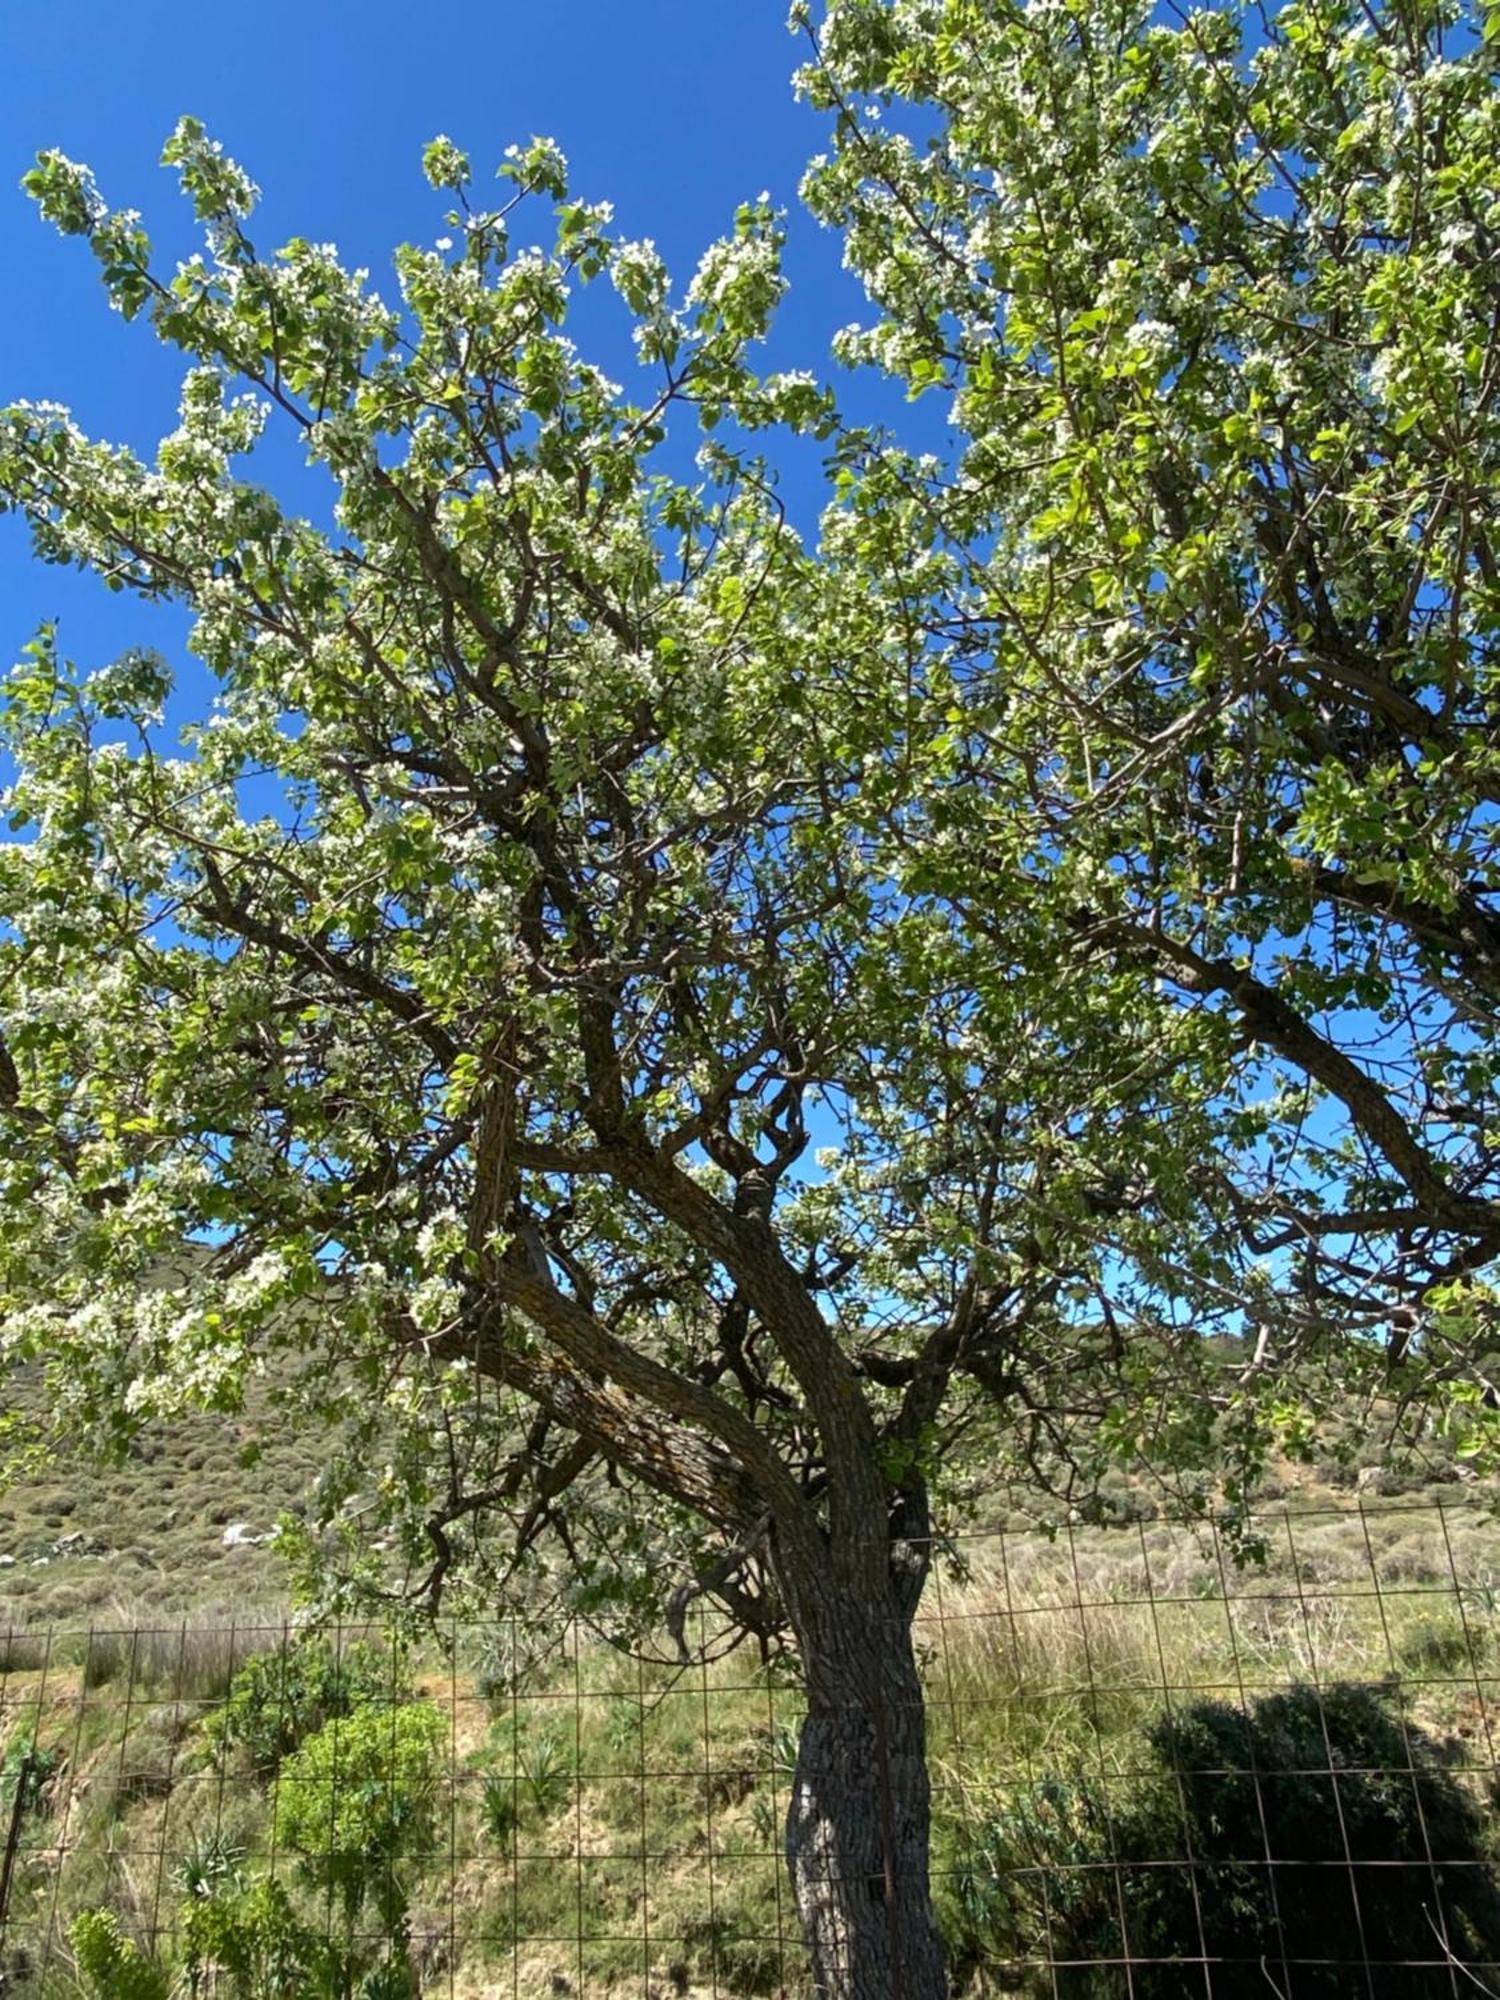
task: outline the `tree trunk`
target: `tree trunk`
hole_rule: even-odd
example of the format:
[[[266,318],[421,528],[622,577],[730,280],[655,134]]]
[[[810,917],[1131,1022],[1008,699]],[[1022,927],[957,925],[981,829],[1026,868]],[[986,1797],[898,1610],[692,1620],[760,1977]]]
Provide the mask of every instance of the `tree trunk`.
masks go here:
[[[792,1887],[810,1957],[817,2000],[944,2000],[948,1990],[929,1888],[930,1792],[926,1764],[923,1702],[908,1620],[894,1608],[894,1591],[881,1606],[857,1604],[830,1591],[809,1604],[805,1590],[794,1610],[809,1705],[801,1735],[786,1828],[786,1852]]]

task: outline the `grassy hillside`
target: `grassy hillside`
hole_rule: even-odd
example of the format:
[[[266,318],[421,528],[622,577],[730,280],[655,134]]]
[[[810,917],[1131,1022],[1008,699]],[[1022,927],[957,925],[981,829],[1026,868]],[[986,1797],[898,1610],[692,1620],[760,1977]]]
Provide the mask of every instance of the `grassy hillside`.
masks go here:
[[[284,1598],[279,1566],[269,1549],[252,1541],[226,1548],[225,1529],[242,1522],[252,1538],[269,1529],[281,1511],[301,1509],[316,1474],[316,1443],[280,1430],[269,1411],[257,1400],[241,1420],[198,1414],[146,1431],[120,1465],[104,1465],[65,1451],[39,1477],[13,1487],[0,1498],[0,1631],[44,1625],[137,1624],[192,1617],[206,1620],[280,1608]],[[4,1405],[25,1415],[37,1410],[42,1391],[36,1372],[15,1371],[5,1382]]]
[[[269,1547],[253,1543],[284,1512],[302,1512],[320,1463],[320,1440],[280,1422],[264,1391],[253,1392],[243,1418],[195,1414],[145,1431],[122,1464],[103,1465],[64,1449],[43,1475],[0,1495],[0,1630],[48,1625],[137,1624],[193,1618],[211,1622],[237,1615],[279,1617],[286,1607],[281,1569]],[[1344,1437],[1307,1464],[1278,1463],[1262,1482],[1261,1501],[1306,1510],[1366,1499],[1454,1492],[1463,1473],[1440,1439],[1397,1471],[1389,1462],[1388,1437],[1377,1412],[1368,1422],[1351,1412]],[[1122,1526],[1172,1511],[1168,1497],[1152,1478],[1122,1470],[1106,1476],[1099,1499],[1104,1519]],[[997,1495],[980,1517],[983,1528],[1026,1529],[1047,1518],[1034,1497]],[[23,1414],[39,1413],[42,1391],[36,1371],[18,1371],[4,1382],[0,1402]],[[225,1530],[243,1523],[252,1540],[226,1548]]]
[[[505,1627],[458,1633],[454,1650],[398,1661],[342,1634],[350,1698],[340,1711],[323,1664],[241,1624],[235,1639],[208,1625],[130,1645],[111,1638],[12,1642],[1,1693],[12,1801],[22,1752],[36,1751],[12,1924],[12,1991],[39,2000],[130,1990],[120,1963],[94,1988],[76,1970],[79,1913],[109,1910],[163,1994],[188,1975],[192,1936],[245,1934],[270,1875],[286,1886],[278,1920],[304,1954],[331,1933],[371,1997],[508,1995],[801,1996],[801,1969],[777,1855],[799,1710],[794,1691],[738,1654],[707,1667],[643,1664],[566,1634],[549,1670],[515,1687],[506,1673]],[[1120,1975],[1101,1964],[1054,1971],[1049,1961],[1179,1951],[1230,1954],[1265,1927],[1263,1851],[1215,1856],[1214,1840],[1244,1839],[1221,1765],[1257,1766],[1255,1841],[1319,1874],[1299,1916],[1296,1866],[1278,1873],[1288,1954],[1352,1950],[1346,1859],[1367,1863],[1363,1945],[1432,1961],[1382,1979],[1382,1995],[1450,1993],[1425,1914],[1437,1898],[1457,1949],[1500,1961],[1500,1891],[1490,1867],[1500,1709],[1500,1543],[1487,1510],[1457,1495],[1451,1502],[1275,1517],[1266,1567],[1237,1575],[1202,1534],[1168,1526],[975,1538],[937,1576],[921,1621],[936,1789],[938,1897],[964,1995],[1124,1995]],[[364,1864],[364,1900],[350,1913],[317,1830],[337,1817],[317,1791],[321,1743],[349,1798],[405,1800],[404,1836]],[[318,1990],[307,1958],[299,1985],[237,1984],[210,1956],[194,1990],[236,2000]],[[1134,1973],[1139,2000],[1200,1990],[1181,1967]],[[1356,1991],[1348,1966],[1320,1978],[1294,1969],[1288,1993]],[[399,1729],[413,1731],[414,1759],[397,1778],[380,1760]],[[1214,1993],[1256,1993],[1219,1973]],[[370,1883],[395,1885],[383,1917]]]

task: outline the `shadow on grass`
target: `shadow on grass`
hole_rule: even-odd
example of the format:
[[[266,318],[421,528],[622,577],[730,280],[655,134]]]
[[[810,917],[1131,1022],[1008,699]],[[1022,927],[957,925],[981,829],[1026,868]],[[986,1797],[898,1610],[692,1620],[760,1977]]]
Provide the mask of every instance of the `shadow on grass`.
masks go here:
[[[1500,1879],[1481,1801],[1385,1689],[1347,1684],[1274,1693],[1241,1707],[1201,1700],[1151,1725],[1142,1769],[1117,1780],[1051,1778],[998,1793],[984,1819],[959,1829],[947,1889],[947,1926],[957,1967],[971,1993],[1031,1991],[1076,2000],[1179,2000],[1196,1995],[1216,2000],[1329,2000],[1349,1994],[1421,2000],[1500,1986]]]

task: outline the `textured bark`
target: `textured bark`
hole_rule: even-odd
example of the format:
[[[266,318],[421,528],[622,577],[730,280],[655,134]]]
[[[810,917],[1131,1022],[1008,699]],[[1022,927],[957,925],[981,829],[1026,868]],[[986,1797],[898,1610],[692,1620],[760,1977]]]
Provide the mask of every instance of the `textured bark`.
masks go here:
[[[945,2000],[947,1986],[929,1886],[930,1801],[922,1694],[907,1620],[891,1601],[871,1606],[834,1594],[795,1612],[810,1708],[801,1735],[786,1829],[786,1853],[792,1886],[812,1965],[817,2000]]]

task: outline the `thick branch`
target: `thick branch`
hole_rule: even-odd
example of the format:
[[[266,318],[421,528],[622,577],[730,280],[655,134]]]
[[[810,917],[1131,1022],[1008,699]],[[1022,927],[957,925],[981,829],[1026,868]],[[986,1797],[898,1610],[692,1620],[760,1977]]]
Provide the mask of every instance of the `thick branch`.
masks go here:
[[[770,1509],[782,1534],[810,1540],[814,1525],[804,1497],[768,1440],[742,1414],[701,1385],[639,1352],[553,1283],[520,1248],[505,1259],[493,1281],[499,1297],[541,1332],[586,1385],[588,1432],[614,1457],[643,1473],[648,1464],[660,1489],[669,1492],[681,1466],[694,1481],[710,1469],[719,1483],[732,1471],[736,1489],[752,1488],[758,1512]],[[703,1434],[714,1440],[720,1451],[703,1444]]]
[[[355,996],[373,1004],[411,1028],[444,1064],[451,1064],[460,1052],[459,1046],[438,1023],[417,994],[389,982],[329,944],[301,938],[279,924],[253,913],[244,899],[234,896],[213,858],[200,852],[199,857],[210,892],[205,905],[198,905],[199,911],[229,932],[331,980]]]
[[[765,1501],[751,1478],[733,1458],[688,1428],[649,1409],[606,1382],[593,1379],[562,1352],[530,1344],[501,1309],[485,1314],[476,1332],[457,1328],[428,1338],[408,1332],[406,1337],[435,1358],[468,1361],[484,1376],[518,1392],[564,1428],[671,1500],[694,1508],[727,1529],[741,1531],[765,1512]]]
[[[1074,922],[1091,941],[1121,944],[1133,951],[1145,950],[1176,985],[1200,995],[1223,994],[1234,1004],[1252,1037],[1275,1049],[1342,1102],[1356,1126],[1392,1167],[1432,1222],[1459,1233],[1500,1240],[1500,1203],[1461,1194],[1450,1186],[1437,1162],[1373,1079],[1311,1024],[1273,987],[1231,961],[1207,958],[1182,941],[1127,920],[1096,918],[1084,912]]]

